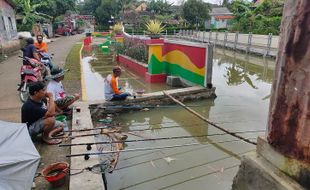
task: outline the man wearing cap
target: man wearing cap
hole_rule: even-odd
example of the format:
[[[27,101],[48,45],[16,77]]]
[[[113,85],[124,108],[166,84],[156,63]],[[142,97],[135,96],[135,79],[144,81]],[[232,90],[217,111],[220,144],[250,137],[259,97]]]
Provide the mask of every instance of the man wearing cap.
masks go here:
[[[47,93],[43,82],[38,81],[30,84],[29,89],[30,98],[24,103],[21,109],[21,117],[22,123],[27,123],[29,133],[32,138],[36,137],[38,134],[42,133],[42,139],[45,143],[50,144],[56,144],[61,143],[61,139],[51,139],[54,135],[62,131],[63,131],[63,123],[55,120],[55,106],[53,97],[51,93]],[[46,97],[49,103],[46,105]]]
[[[52,80],[48,83],[47,88],[47,92],[51,93],[53,96],[56,106],[56,110],[59,111],[64,111],[77,100],[80,98],[79,94],[70,95],[66,95],[64,88],[61,81],[64,79],[64,75],[65,73],[63,69],[56,67],[51,70],[51,78]]]
[[[124,100],[130,95],[129,93],[125,93],[121,91],[118,85],[118,78],[120,77],[121,73],[121,68],[119,67],[114,67],[113,69],[113,73],[108,75],[104,81],[105,99],[108,101]]]

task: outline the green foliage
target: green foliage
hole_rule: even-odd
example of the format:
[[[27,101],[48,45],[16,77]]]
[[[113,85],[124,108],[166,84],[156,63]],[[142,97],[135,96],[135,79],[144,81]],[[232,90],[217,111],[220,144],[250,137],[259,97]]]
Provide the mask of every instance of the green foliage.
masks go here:
[[[147,46],[141,41],[137,39],[135,39],[125,38],[124,43],[117,43],[114,45],[115,51],[116,49],[117,54],[122,54],[132,58],[138,61],[145,63],[147,63],[148,57],[147,50]]]
[[[48,0],[48,4],[45,5],[40,7],[38,10],[39,11],[52,17],[52,22],[54,22],[55,18],[66,13],[68,11],[76,12],[76,0]],[[39,3],[42,0],[33,0],[33,2]]]
[[[164,0],[152,0],[148,2],[147,10],[156,14],[156,15],[160,14],[161,15],[168,15],[172,13],[170,9],[170,7],[171,7],[173,3],[168,3],[168,1]]]
[[[251,32],[258,34],[265,34],[272,33],[276,35],[279,34],[282,14],[283,8],[283,2],[278,0],[266,0],[258,6],[253,8],[252,4],[247,1],[241,0],[232,1],[231,10],[234,14],[235,17],[233,21],[232,28],[230,28],[234,31],[238,31],[246,33]]]
[[[183,16],[187,22],[188,22],[192,25],[198,25],[196,24],[202,25],[206,19],[210,18],[209,13],[211,9],[209,5],[201,0],[189,0],[185,2],[183,6]]]
[[[111,16],[113,16],[115,17],[118,11],[118,6],[116,0],[102,0],[100,6],[96,8],[95,14],[96,20],[97,21],[99,25],[101,25],[106,28],[111,25],[113,24],[111,18]]]
[[[38,12],[37,9],[39,9],[39,8],[47,5],[48,3],[48,1],[46,0],[38,2],[33,2],[30,0],[14,0],[14,2],[17,6],[16,8],[17,12],[23,16],[22,23],[23,25],[27,25],[27,28],[30,24],[31,25],[37,21],[41,20],[45,18],[50,18],[50,16],[41,12]]]

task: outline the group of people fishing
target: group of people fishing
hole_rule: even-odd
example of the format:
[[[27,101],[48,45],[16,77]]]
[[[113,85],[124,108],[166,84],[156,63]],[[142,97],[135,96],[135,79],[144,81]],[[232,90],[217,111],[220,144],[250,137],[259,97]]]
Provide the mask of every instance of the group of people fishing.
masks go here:
[[[61,121],[56,121],[55,116],[65,114],[71,114],[72,110],[68,107],[80,98],[80,94],[67,95],[61,82],[64,78],[65,72],[62,68],[52,65],[50,66],[46,66],[49,73],[47,78],[35,81],[29,83],[28,88],[29,97],[24,103],[21,109],[21,118],[22,122],[27,124],[28,130],[31,137],[34,138],[39,134],[42,134],[42,139],[45,143],[50,144],[57,144],[62,141],[59,139],[53,139],[52,137],[59,133],[63,131],[64,125]],[[40,62],[40,58],[39,53],[42,52],[47,53],[48,51],[47,44],[43,40],[43,36],[38,34],[36,43],[32,38],[28,38],[26,46],[22,49],[23,51],[23,58],[24,58],[34,59]],[[45,67],[41,62],[37,67]],[[25,63],[25,59],[24,59],[24,65],[29,63]]]
[[[64,78],[65,72],[63,69],[54,65],[50,71],[49,80],[39,80],[28,85],[29,97],[23,105],[21,109],[21,118],[22,122],[27,124],[28,130],[31,137],[35,138],[40,134],[42,134],[42,139],[45,143],[53,145],[61,143],[61,139],[52,138],[63,131],[65,125],[61,122],[56,120],[54,116],[65,114],[72,114],[72,110],[71,105],[80,98],[80,94],[67,95],[61,82]],[[125,100],[130,94],[122,91],[118,84],[118,79],[122,72],[121,67],[114,67],[112,73],[107,76],[104,82],[105,98],[108,101]],[[37,54],[38,50],[47,52],[47,46],[45,42],[43,42],[43,36],[39,35],[38,34],[36,43],[32,38],[27,40],[27,44],[23,51],[23,56],[39,60],[39,56]]]

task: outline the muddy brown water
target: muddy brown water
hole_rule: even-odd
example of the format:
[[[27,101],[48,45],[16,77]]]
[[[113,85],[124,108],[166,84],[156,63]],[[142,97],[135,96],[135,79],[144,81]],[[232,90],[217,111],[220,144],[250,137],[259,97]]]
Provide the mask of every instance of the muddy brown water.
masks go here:
[[[181,145],[195,143],[195,145],[175,148],[126,152],[120,154],[120,159],[114,173],[106,173],[107,186],[109,190],[126,189],[138,190],[173,189],[183,190],[192,189],[225,190],[231,189],[232,181],[238,169],[242,155],[255,150],[255,146],[243,142],[229,135],[214,135],[205,137],[129,143],[124,144],[125,149],[149,148],[168,146]],[[261,131],[266,129],[269,99],[274,67],[274,60],[263,59],[216,48],[214,55],[213,83],[216,88],[217,99],[213,99],[186,103],[188,105],[193,105],[192,109],[224,128],[234,132]],[[144,131],[128,134],[128,140],[135,139],[142,139],[163,137],[196,135],[209,135],[223,133],[207,124],[179,106],[168,107],[136,111],[131,111],[117,115],[112,115],[113,122],[122,123],[124,131],[139,129],[151,129]],[[101,54],[96,49],[91,52],[93,56],[84,58],[84,72],[89,100],[103,100],[103,79],[111,70],[114,63],[112,58]],[[125,69],[121,79],[122,86],[126,86],[126,81],[132,89],[144,89],[148,92],[171,89],[164,84],[149,84],[144,82],[142,78],[132,71]],[[254,141],[258,135],[264,135],[264,132],[251,132],[239,134]],[[101,161],[112,158],[110,156],[101,156]],[[104,137],[98,136],[97,141],[107,140]],[[112,147],[101,147],[100,150],[110,150]],[[103,125],[97,121],[93,121],[95,126]]]

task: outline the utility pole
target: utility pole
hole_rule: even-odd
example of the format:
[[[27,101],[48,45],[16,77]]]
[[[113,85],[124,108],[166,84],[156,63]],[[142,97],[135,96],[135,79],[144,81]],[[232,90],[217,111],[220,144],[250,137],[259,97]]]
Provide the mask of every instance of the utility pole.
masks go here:
[[[268,123],[268,141],[276,150],[289,157],[310,163],[310,32],[310,18],[308,14],[310,10],[310,1],[306,0],[288,0],[285,5],[281,30],[281,40],[279,46],[277,61],[276,66],[276,71],[272,88],[272,96],[270,101],[270,105]]]
[[[246,155],[242,159],[241,165],[237,174],[234,179],[232,190],[280,190],[303,189],[310,189],[310,87],[310,18],[309,14],[310,10],[310,0],[286,0],[282,19],[280,40],[270,103],[267,127],[267,140],[263,137],[258,137],[256,149],[255,153]]]

